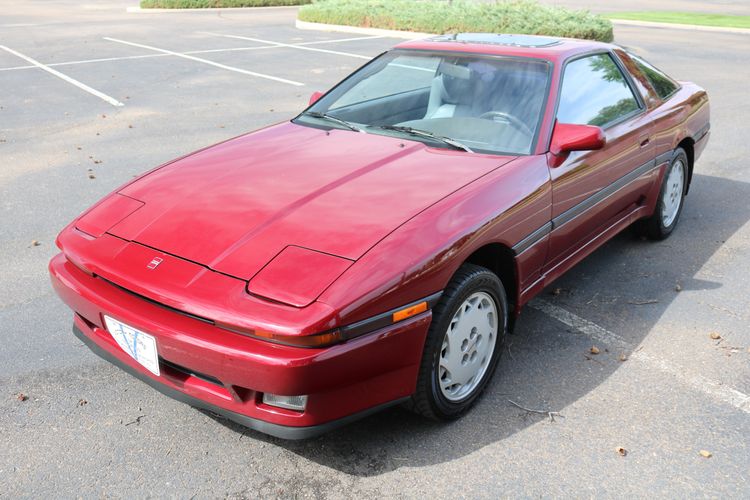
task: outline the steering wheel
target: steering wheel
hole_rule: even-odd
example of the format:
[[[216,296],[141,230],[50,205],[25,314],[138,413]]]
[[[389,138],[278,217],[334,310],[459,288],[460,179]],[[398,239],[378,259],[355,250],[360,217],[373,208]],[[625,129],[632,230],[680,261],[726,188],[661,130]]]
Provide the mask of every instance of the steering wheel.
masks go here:
[[[498,118],[512,125],[518,129],[522,132],[530,136],[534,135],[533,131],[522,121],[516,117],[505,112],[497,111],[488,111],[479,116],[480,119],[489,119],[494,120]]]

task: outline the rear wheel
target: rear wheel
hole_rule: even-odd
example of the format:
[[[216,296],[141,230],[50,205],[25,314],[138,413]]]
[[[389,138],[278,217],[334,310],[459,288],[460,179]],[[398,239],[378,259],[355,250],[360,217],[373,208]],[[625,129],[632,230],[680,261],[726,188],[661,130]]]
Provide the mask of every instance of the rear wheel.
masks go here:
[[[471,264],[464,264],[455,275],[444,292],[439,303],[433,310],[433,318],[426,341],[415,394],[412,397],[411,408],[426,417],[440,420],[457,418],[469,408],[486,387],[497,365],[507,328],[508,305],[503,285],[497,276],[486,268]]]
[[[674,156],[665,173],[656,209],[653,215],[640,223],[640,232],[651,239],[660,240],[667,238],[677,225],[683,207],[687,183],[688,167],[688,161],[686,153],[682,148],[677,148]]]

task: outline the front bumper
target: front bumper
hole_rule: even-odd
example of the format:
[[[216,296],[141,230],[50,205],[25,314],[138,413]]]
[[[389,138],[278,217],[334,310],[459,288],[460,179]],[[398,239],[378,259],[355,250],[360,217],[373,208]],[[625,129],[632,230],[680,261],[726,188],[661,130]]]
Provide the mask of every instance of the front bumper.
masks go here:
[[[320,435],[389,407],[408,400],[408,397],[385,403],[345,417],[322,424],[302,427],[295,427],[276,424],[224,409],[170,387],[147,376],[144,372],[122,362],[118,357],[103,349],[93,340],[85,335],[78,326],[74,324],[73,333],[96,354],[165,395],[194,407],[212,412],[248,428],[270,435],[284,439],[294,440],[311,438]]]
[[[240,424],[274,436],[290,439],[307,438],[402,401],[414,392],[424,341],[431,318],[429,311],[394,325],[332,347],[321,349],[310,349],[278,345],[231,332],[163,307],[133,295],[100,278],[84,273],[59,253],[49,264],[53,288],[75,312],[74,333],[96,353],[169,396],[224,416]],[[103,326],[104,313],[154,336],[160,357],[160,376],[155,376],[122,351]],[[262,403],[264,392],[283,395],[309,395],[305,412],[277,408]]]

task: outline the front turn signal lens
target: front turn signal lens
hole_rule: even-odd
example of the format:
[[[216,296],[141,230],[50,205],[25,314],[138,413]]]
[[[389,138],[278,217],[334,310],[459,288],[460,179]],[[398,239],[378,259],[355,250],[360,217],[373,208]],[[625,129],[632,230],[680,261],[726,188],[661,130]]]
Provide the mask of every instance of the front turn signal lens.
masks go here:
[[[280,334],[264,330],[240,329],[224,324],[216,323],[218,327],[257,339],[269,341],[275,343],[294,347],[315,348],[327,347],[342,341],[344,337],[341,331],[335,330],[320,334],[300,336]]]
[[[395,323],[401,321],[418,314],[427,311],[428,307],[428,303],[425,301],[419,303],[405,308],[397,311],[392,314],[392,321]]]
[[[255,330],[251,335],[262,339],[286,345],[311,348],[318,347],[325,347],[342,341],[342,335],[338,330],[321,334],[302,336],[295,336],[285,335],[259,330]]]

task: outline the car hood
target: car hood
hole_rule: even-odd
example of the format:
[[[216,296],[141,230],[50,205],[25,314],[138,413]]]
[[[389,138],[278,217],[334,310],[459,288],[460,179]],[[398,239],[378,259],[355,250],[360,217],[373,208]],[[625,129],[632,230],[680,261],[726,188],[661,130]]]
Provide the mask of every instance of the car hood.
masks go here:
[[[250,279],[288,246],[303,247],[354,261],[394,229],[426,208],[488,172],[510,161],[511,157],[502,157],[427,147],[421,143],[390,137],[339,130],[328,131],[286,123],[233,139],[178,160],[152,172],[122,189],[118,192],[144,204],[106,232],[203,265],[213,270],[243,279]]]

